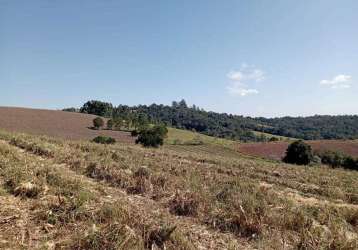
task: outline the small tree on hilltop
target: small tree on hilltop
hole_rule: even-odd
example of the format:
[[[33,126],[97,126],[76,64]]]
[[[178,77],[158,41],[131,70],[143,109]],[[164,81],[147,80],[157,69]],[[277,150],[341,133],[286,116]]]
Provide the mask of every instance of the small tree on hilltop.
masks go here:
[[[104,122],[102,118],[98,117],[97,116],[94,120],[93,118],[93,124],[95,129],[98,129],[104,126]]]
[[[312,161],[313,157],[311,146],[301,140],[294,142],[288,146],[285,157],[283,159],[284,162],[293,164],[302,165],[307,165]]]

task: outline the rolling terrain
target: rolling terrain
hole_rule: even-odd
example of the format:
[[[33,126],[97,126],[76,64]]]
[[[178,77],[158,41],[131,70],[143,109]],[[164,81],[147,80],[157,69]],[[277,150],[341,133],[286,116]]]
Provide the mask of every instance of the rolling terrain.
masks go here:
[[[339,169],[332,169],[325,166],[301,167],[244,156],[231,152],[226,154],[192,150],[197,146],[189,146],[186,151],[184,145],[167,145],[159,149],[146,149],[141,146],[120,142],[110,146],[81,141],[75,141],[4,132],[0,133],[0,248],[21,249],[162,249],[240,249],[356,249],[358,245],[357,237],[358,229],[358,172]]]
[[[358,172],[341,169],[333,169],[323,165],[310,166],[297,166],[246,155],[236,150],[246,144],[203,135],[193,132],[170,128],[164,147],[158,149],[144,148],[130,140],[119,140],[115,145],[102,145],[90,142],[88,138],[92,139],[87,132],[71,139],[70,134],[87,128],[93,116],[84,116],[74,113],[72,119],[78,121],[76,126],[63,125],[60,133],[55,133],[59,128],[50,121],[60,121],[42,116],[44,111],[38,111],[38,117],[22,115],[28,119],[27,124],[46,120],[48,124],[43,131],[26,131],[19,125],[15,126],[17,131],[29,133],[10,132],[5,128],[0,128],[0,249],[313,249],[358,249]],[[63,120],[69,119],[67,113],[52,111],[52,117],[59,113]],[[95,131],[88,129],[92,133],[112,132],[122,134],[117,131]],[[56,134],[45,136],[38,136],[43,132]],[[80,128],[78,119],[89,120],[80,122],[85,128]],[[13,124],[20,120],[12,119]]]

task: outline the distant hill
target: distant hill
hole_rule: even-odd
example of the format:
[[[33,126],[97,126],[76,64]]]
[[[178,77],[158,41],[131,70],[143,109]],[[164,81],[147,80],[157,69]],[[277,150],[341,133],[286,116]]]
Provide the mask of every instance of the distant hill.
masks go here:
[[[84,104],[79,112],[117,118],[129,116],[135,114],[143,114],[149,117],[152,121],[163,122],[170,126],[177,128],[191,130],[207,135],[235,140],[248,141],[266,141],[271,139],[273,135],[310,140],[335,139],[358,139],[358,115],[328,116],[295,117],[271,118],[254,118],[231,114],[206,111],[194,105],[189,107],[183,99],[181,102],[173,102],[171,106],[154,104],[148,106],[144,105],[133,106],[121,105],[116,107],[109,103],[98,101],[90,101]],[[259,131],[264,133],[254,133]],[[70,110],[77,110],[73,108]]]
[[[89,140],[99,135],[111,136],[121,142],[127,142],[134,143],[134,137],[131,137],[129,132],[127,132],[116,130],[94,130],[90,128],[96,115],[77,113],[60,111],[54,110],[32,109],[28,108],[6,107],[0,107],[0,129],[11,132],[29,133],[30,134],[51,136],[65,139],[80,140]],[[234,144],[234,141],[213,137],[190,131],[172,128],[168,128],[169,131],[165,143],[169,145],[182,145],[191,146],[204,144],[230,146]]]

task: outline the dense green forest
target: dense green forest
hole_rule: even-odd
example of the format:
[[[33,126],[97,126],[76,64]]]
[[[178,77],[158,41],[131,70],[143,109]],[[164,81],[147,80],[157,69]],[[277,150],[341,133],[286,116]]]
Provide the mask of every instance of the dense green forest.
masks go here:
[[[114,106],[110,103],[98,101],[88,101],[79,109],[72,108],[64,110],[68,111],[85,113],[108,117],[115,119],[136,120],[145,118],[154,123],[164,123],[169,126],[182,129],[193,130],[207,135],[245,141],[266,141],[271,138],[263,135],[257,135],[251,131],[265,132],[270,134],[304,139],[358,139],[358,116],[323,116],[299,117],[295,118],[291,117],[275,118],[254,118],[231,114],[206,111],[194,105],[189,107],[183,99],[179,102],[173,102],[171,106],[159,104],[131,106],[123,105]]]
[[[317,116],[303,117],[287,117],[267,119],[268,118],[256,118],[255,120],[260,124],[266,125],[260,129],[261,131],[273,134],[309,140],[326,139],[358,139],[358,116],[346,115],[341,116],[315,115]]]

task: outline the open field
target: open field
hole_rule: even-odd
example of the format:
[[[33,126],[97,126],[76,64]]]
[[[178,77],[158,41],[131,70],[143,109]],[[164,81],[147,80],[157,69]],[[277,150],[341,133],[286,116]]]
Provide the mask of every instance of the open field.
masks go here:
[[[84,114],[59,111],[22,108],[4,107],[0,107],[0,128],[8,131],[29,133],[39,135],[46,135],[60,138],[76,140],[89,140],[99,135],[103,135],[110,136],[119,141],[132,142],[135,140],[127,132],[103,130],[99,131],[88,128],[93,126],[92,120],[97,116]]]
[[[260,136],[262,135],[268,138],[272,138],[273,137],[278,139],[282,141],[291,141],[296,139],[294,138],[292,138],[283,136],[275,135],[263,132],[255,131],[251,131],[256,135]]]
[[[123,143],[105,146],[87,142],[65,140],[29,135],[0,132],[0,248],[28,249],[165,249],[203,249],[357,249],[358,217],[358,172],[329,168],[325,166],[301,167],[242,156],[226,147],[215,145],[186,146],[182,145],[168,145],[159,149],[145,149],[138,145]]]
[[[205,144],[218,145],[231,147],[237,144],[238,143],[231,140],[229,140],[220,138],[209,136],[195,132],[184,130],[172,128],[168,128],[168,133],[167,137],[165,141],[166,144],[175,145],[192,145]]]
[[[290,142],[271,142],[269,143],[250,143],[240,144],[239,149],[241,153],[249,155],[262,157],[270,159],[279,160],[283,157]],[[307,143],[311,145],[314,151],[324,152],[328,150],[341,152],[354,157],[358,157],[358,142],[355,140],[319,140],[315,141],[307,141]]]

